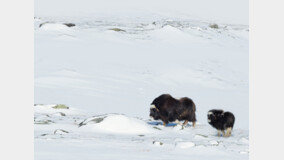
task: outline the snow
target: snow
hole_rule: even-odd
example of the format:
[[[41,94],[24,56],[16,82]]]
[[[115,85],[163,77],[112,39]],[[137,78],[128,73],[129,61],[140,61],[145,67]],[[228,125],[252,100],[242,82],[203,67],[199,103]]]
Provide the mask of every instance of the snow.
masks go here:
[[[179,125],[173,124],[164,127],[161,123],[137,117],[131,117],[119,114],[113,114],[95,115],[89,118],[89,114],[80,112],[72,107],[68,109],[58,109],[52,108],[53,105],[34,105],[35,115],[35,159],[101,159],[99,160],[116,158],[117,159],[146,159],[172,159],[176,158],[183,159],[188,159],[188,157],[194,157],[198,159],[240,159],[248,159],[248,131],[241,129],[234,129],[231,138],[221,137],[217,137],[217,131],[208,125],[201,124],[197,124],[196,129],[189,125],[182,129]],[[68,114],[70,110],[77,111],[79,114]],[[65,116],[53,114],[60,110]],[[44,120],[52,122],[43,124],[37,123]]]
[[[189,141],[190,142],[180,142],[175,145],[178,147],[184,149],[193,147],[196,145],[194,143]]]
[[[112,115],[105,117],[102,122],[93,124],[89,124],[89,123],[81,127],[85,130],[90,130],[94,132],[104,132],[109,133],[128,134],[142,134],[149,133],[153,132],[153,129],[147,126],[147,125],[144,121],[133,118],[130,118],[123,115]]]
[[[217,141],[213,140],[209,142],[211,143],[209,144],[214,145],[218,145],[219,143]]]
[[[99,0],[80,0],[82,1],[74,0],[36,0],[35,3],[35,15],[42,17],[79,17],[86,18],[94,17],[96,18],[101,16],[97,16],[103,13],[105,17],[111,17],[114,15],[119,15],[124,17],[122,18],[140,18],[146,15],[150,17],[165,16],[173,18],[180,17],[186,17],[190,16],[195,18],[199,20],[208,20],[220,22],[225,23],[248,24],[248,1],[244,0],[237,0],[239,1],[231,0],[197,0],[179,0],[175,1],[169,0],[154,0],[156,1],[148,0],[130,0],[104,0],[103,2]]]
[[[65,26],[67,25],[62,24],[58,24],[54,23],[56,24],[50,23],[46,23],[48,24],[42,24],[41,29],[47,31],[64,31],[69,30],[69,27]]]
[[[35,103],[43,104],[56,103],[62,103],[91,112],[98,114],[113,113],[119,113],[146,118],[149,114],[149,105],[153,99],[163,93],[170,93],[176,97],[188,96],[196,102],[198,122],[207,123],[206,113],[210,108],[221,108],[232,112],[243,121],[236,121],[236,127],[248,127],[248,37],[243,37],[246,27],[238,31],[221,29],[220,32],[209,28],[204,24],[204,30],[196,35],[190,31],[199,32],[195,29],[187,28],[174,29],[168,26],[163,27],[157,26],[149,31],[136,31],[132,33],[122,33],[109,30],[109,24],[101,23],[88,25],[83,22],[74,28],[62,31],[47,31],[40,28],[35,29]],[[186,25],[196,24],[194,22],[182,22]],[[127,26],[131,32],[136,26]],[[161,26],[169,22],[160,20]],[[235,34],[236,38],[232,38],[230,34]],[[170,35],[166,37],[167,30]],[[241,35],[234,33],[240,31]]]
[[[189,158],[203,160],[214,159],[231,159],[239,160],[248,159],[249,150],[248,127],[248,52],[249,47],[248,38],[249,31],[248,22],[248,3],[244,0],[235,1],[231,0],[182,0],[176,1],[166,0],[146,1],[108,0],[104,1],[90,0],[36,0],[35,5],[35,104],[34,108],[35,138],[35,159],[42,160],[87,159],[185,159]],[[192,129],[191,122],[185,127],[172,123],[164,127],[160,121],[150,121],[149,116],[150,104],[154,98],[164,93],[169,93],[175,97],[188,97],[193,99],[197,107],[197,127]],[[210,126],[207,121],[207,111],[214,108],[234,113],[236,120],[231,138],[217,137],[217,131]],[[52,108],[58,104],[66,104],[70,109],[58,109]],[[63,23],[75,23],[75,27],[68,27]],[[214,23],[218,25],[218,30],[209,26]]]
[[[84,111],[83,111],[79,109],[70,108],[68,109],[56,109],[52,108],[54,107],[58,104],[41,105],[43,104],[36,104],[34,108],[34,113],[36,113],[34,114],[39,113],[47,115],[49,114],[52,115],[58,115],[62,116],[61,115],[60,113],[64,113],[66,115],[79,115],[84,114]]]

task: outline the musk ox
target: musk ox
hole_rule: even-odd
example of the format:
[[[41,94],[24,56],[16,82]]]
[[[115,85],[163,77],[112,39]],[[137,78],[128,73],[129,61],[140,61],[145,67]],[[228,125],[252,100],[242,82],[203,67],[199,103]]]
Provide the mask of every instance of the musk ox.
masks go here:
[[[156,120],[160,120],[159,119],[163,121],[164,126],[170,122],[174,121],[178,123],[183,120],[184,120],[183,126],[187,125],[189,121],[193,123],[193,127],[195,126],[196,118],[195,114],[196,108],[196,107],[193,101],[189,98],[185,97],[178,99],[173,98],[171,95],[167,94],[163,94],[156,98],[155,98],[151,104],[150,113],[150,117],[151,117]]]
[[[222,110],[213,109],[209,111],[208,112],[207,116],[208,120],[208,123],[212,126],[218,130],[218,136],[221,136],[221,131],[224,137],[228,137],[230,136],[234,125],[235,119],[234,115],[230,112],[225,112]],[[226,134],[225,132],[226,130]]]

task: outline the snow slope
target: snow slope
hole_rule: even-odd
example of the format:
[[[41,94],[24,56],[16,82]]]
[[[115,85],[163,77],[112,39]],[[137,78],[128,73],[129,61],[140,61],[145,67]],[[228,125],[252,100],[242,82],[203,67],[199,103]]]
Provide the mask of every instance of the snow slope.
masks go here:
[[[195,159],[219,159],[230,160],[234,159],[239,160],[248,159],[248,130],[237,129],[233,131],[233,135],[229,138],[219,137],[216,136],[216,131],[207,125],[198,124],[196,128],[193,128],[189,125],[182,130],[180,126],[170,125],[165,127],[155,122],[138,118],[130,117],[118,114],[107,114],[88,117],[88,115],[81,112],[74,112],[75,109],[71,108],[74,114],[70,114],[69,109],[55,109],[51,108],[52,105],[35,105],[35,159],[49,160],[52,159],[66,159],[71,160],[82,159],[86,160],[122,159],[188,159],[189,157]],[[57,115],[58,111],[67,115]],[[49,123],[42,124],[43,121],[48,121]]]
[[[224,108],[224,110],[230,110],[235,113],[237,118],[243,121],[237,121],[236,126],[248,127],[248,46],[247,27],[241,26],[221,26],[218,30],[209,28],[207,23],[200,23],[188,21],[157,20],[155,25],[151,22],[133,22],[129,24],[114,22],[86,22],[79,20],[69,20],[79,26],[69,28],[61,24],[66,21],[59,21],[54,24],[47,24],[35,29],[35,103],[62,103],[98,114],[111,113],[122,113],[142,117],[148,117],[149,105],[154,98],[163,93],[169,93],[176,97],[188,96],[196,102],[198,121],[206,123],[206,112],[212,108]],[[126,30],[126,32],[117,32],[109,29],[117,27]],[[50,20],[38,20],[36,25]]]
[[[80,1],[70,0],[36,0],[35,8],[35,104],[65,104],[72,108],[64,111],[66,115],[62,117],[61,111],[54,111],[51,105],[35,106],[35,116],[42,120],[35,125],[35,159],[62,159],[63,154],[68,156],[64,159],[77,159],[81,156],[85,159],[112,159],[102,156],[106,154],[123,159],[127,159],[121,153],[129,153],[129,158],[142,159],[172,159],[176,156],[183,160],[189,156],[203,160],[213,156],[217,159],[248,159],[248,65],[248,5],[246,1],[217,0],[183,1],[158,0],[154,2],[147,0],[143,1],[120,1],[108,0],[103,2],[87,0]],[[149,106],[153,99],[163,93],[169,93],[175,97],[187,96],[193,99],[197,106],[197,117],[198,125],[197,129],[186,128],[180,131],[178,127],[167,127],[160,130],[153,128],[149,122]],[[236,118],[233,137],[226,139],[216,137],[215,130],[208,125],[206,116],[208,109],[219,108],[233,112]],[[78,128],[78,124],[97,115],[108,115],[108,120],[98,124],[86,125]],[[76,27],[68,27],[62,23],[74,23]],[[219,27],[214,29],[209,26],[216,22]],[[53,132],[57,129],[69,130],[68,134],[61,130],[57,130],[54,136]],[[161,157],[154,157],[161,152],[166,153]],[[210,136],[205,140],[200,140],[205,136]],[[177,139],[181,137],[181,144]],[[159,145],[161,140],[163,148]],[[192,149],[189,154],[187,149]],[[207,154],[201,153],[208,150]],[[117,125],[120,121],[123,125]],[[128,126],[138,126],[132,128]]]

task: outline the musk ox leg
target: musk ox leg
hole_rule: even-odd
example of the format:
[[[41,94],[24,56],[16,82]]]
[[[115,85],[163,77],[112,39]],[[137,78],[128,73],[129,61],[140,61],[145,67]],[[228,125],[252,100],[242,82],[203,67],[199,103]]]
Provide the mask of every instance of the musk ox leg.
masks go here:
[[[196,126],[196,122],[195,113],[194,113],[191,119],[192,120],[188,120],[192,122],[192,126],[195,127]]]
[[[231,136],[231,134],[232,128],[230,127],[226,129],[226,132],[225,137],[227,137]]]
[[[162,122],[163,120],[163,125],[166,126],[166,124],[170,123],[169,122],[165,117],[161,117]]]
[[[221,135],[221,130],[218,130],[218,137],[222,136]]]
[[[226,131],[222,130],[222,135],[225,136],[226,136],[225,132]]]
[[[187,125],[189,121],[187,120],[185,120],[183,124],[183,126],[186,126]]]
[[[195,127],[196,126],[196,122],[194,122],[196,121],[192,122],[192,126]]]

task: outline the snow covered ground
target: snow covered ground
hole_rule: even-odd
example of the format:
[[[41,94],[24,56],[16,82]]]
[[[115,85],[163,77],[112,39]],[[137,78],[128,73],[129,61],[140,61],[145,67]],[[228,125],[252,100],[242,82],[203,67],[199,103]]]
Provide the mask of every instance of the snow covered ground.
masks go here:
[[[45,104],[34,106],[35,112],[35,159],[41,160],[84,159],[195,159],[248,159],[248,46],[248,4],[245,0],[235,1],[216,0],[215,3],[209,0],[180,2],[176,3],[170,0],[151,2],[147,0],[140,3],[135,3],[124,0],[120,1],[108,0],[104,2],[85,0],[81,1],[69,0],[36,0],[35,5],[35,104]],[[176,98],[186,96],[193,99],[197,106],[197,127],[194,129],[189,126],[182,130],[177,126],[164,127],[154,122],[149,120],[149,109],[151,101],[162,93],[169,93]],[[230,138],[216,137],[216,131],[208,125],[206,116],[208,109],[219,108],[233,112],[236,118],[233,134]],[[64,104],[71,107],[68,109],[54,109],[51,104]],[[63,23],[74,23],[75,27],[68,27]],[[218,28],[210,27],[214,23],[218,24]],[[78,127],[82,121],[82,126]]]
[[[196,128],[192,128],[189,124],[184,130],[180,125],[170,124],[165,127],[157,122],[128,116],[120,114],[108,114],[93,116],[88,116],[89,114],[83,112],[72,108],[66,109],[53,109],[54,105],[34,105],[35,115],[35,159],[47,160],[54,159],[62,159],[75,160],[79,159],[92,160],[96,159],[100,160],[109,159],[187,159],[191,158],[196,159],[222,159],[226,160],[237,159],[248,159],[248,131],[241,129],[235,129],[231,138],[216,137],[216,130],[205,124],[198,124]]]

